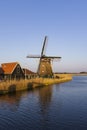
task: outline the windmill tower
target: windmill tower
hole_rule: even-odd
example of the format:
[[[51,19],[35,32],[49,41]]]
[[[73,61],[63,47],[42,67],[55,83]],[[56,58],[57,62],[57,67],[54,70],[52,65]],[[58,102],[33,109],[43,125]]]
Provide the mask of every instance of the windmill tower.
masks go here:
[[[39,58],[40,59],[39,62],[37,73],[39,76],[44,77],[52,77],[53,75],[52,67],[51,62],[51,61],[55,59],[59,59],[62,57],[54,56],[46,56],[45,53],[47,42],[47,36],[45,36],[45,37],[42,49],[41,54],[41,56],[29,55],[28,54],[27,58]]]

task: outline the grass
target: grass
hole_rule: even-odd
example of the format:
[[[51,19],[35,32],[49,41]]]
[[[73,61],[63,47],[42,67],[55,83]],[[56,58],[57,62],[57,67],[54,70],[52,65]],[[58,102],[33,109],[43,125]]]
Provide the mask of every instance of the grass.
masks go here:
[[[0,94],[5,93],[7,93],[17,91],[27,90],[33,88],[37,87],[42,86],[53,84],[64,82],[71,80],[72,80],[72,76],[67,74],[58,74],[53,76],[56,77],[56,76],[60,78],[35,78],[27,80],[28,79],[24,80],[20,80],[16,81],[18,80],[4,81],[0,82]]]

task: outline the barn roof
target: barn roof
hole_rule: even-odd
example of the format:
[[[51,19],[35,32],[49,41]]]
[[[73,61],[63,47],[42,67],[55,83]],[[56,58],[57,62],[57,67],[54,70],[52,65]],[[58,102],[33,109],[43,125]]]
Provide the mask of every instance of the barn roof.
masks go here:
[[[12,74],[12,73],[17,65],[20,63],[17,62],[13,62],[9,63],[5,63],[1,64],[3,70],[5,74]]]
[[[23,69],[24,74],[35,74],[35,73],[28,69],[24,68]]]

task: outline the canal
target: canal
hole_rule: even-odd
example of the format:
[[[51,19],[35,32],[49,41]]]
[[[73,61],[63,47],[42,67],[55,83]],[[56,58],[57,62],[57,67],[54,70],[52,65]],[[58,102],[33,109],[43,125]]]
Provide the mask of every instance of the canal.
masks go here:
[[[76,76],[74,77],[73,77],[72,81],[64,83],[58,84],[53,85],[35,89],[30,91],[18,92],[16,94],[12,95],[6,95],[0,96],[0,130],[87,130],[87,77],[85,76]]]

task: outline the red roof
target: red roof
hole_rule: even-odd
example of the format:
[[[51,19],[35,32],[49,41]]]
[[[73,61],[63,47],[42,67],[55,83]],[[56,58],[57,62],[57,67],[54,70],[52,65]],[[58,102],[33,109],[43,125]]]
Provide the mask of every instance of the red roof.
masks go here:
[[[12,73],[17,65],[18,65],[18,62],[14,62],[10,63],[5,63],[1,64],[3,70],[5,74],[12,74]]]
[[[36,74],[30,70],[23,68],[24,74]]]

